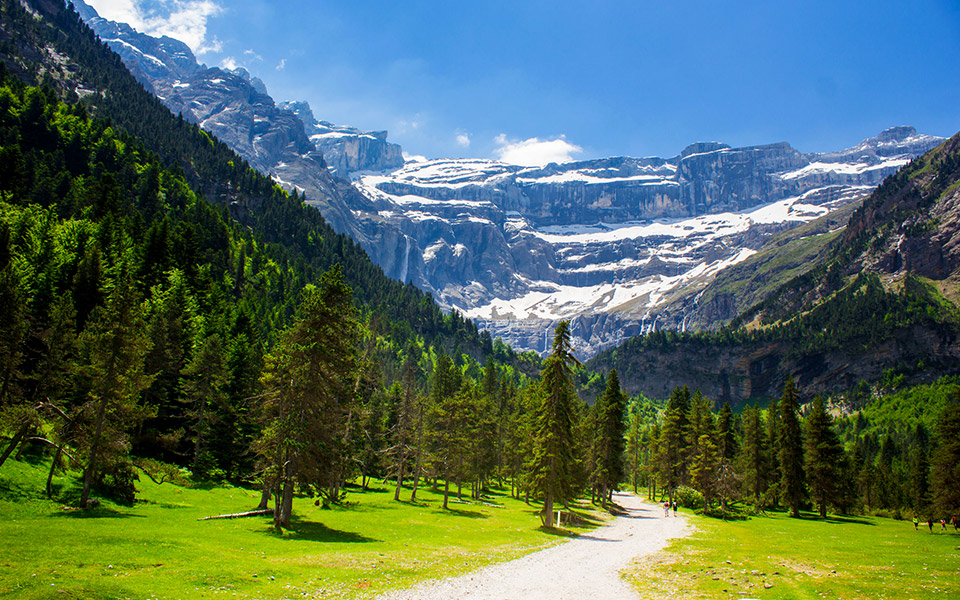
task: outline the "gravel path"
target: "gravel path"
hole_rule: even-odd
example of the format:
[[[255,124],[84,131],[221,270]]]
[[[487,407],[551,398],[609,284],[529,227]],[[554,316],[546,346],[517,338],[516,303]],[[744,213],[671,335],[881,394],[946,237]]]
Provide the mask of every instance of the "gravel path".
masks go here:
[[[638,596],[628,585],[620,580],[619,573],[635,558],[656,552],[664,547],[669,539],[686,535],[690,532],[685,517],[664,517],[662,508],[631,494],[615,494],[615,502],[627,510],[627,515],[616,518],[610,524],[561,544],[508,562],[490,566],[460,577],[423,583],[413,588],[381,596],[378,600],[449,600],[453,599],[536,600],[592,599],[597,600],[635,600]]]

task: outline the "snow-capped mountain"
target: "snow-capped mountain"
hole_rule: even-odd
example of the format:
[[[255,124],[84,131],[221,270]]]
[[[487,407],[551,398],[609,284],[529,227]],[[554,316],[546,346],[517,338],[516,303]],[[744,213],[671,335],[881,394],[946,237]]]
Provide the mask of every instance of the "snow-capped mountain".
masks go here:
[[[391,273],[431,290],[440,301],[458,309],[521,348],[547,349],[549,327],[559,319],[571,318],[577,344],[586,354],[651,328],[684,328],[684,315],[661,315],[662,309],[679,295],[693,292],[721,270],[751,256],[773,232],[815,219],[868,194],[882,179],[943,139],[919,134],[911,127],[896,127],[844,151],[805,155],[784,143],[737,149],[718,143],[695,143],[674,158],[612,158],[528,168],[481,160],[438,160],[409,164],[389,174],[360,176],[356,183],[376,207],[378,216],[401,230],[405,237],[403,260]]]
[[[693,144],[671,159],[618,157],[526,168],[489,160],[434,160],[403,164],[400,146],[386,142],[386,132],[366,132],[317,120],[306,102],[273,102],[262,82],[242,70],[231,71],[199,65],[187,46],[170,38],[154,38],[98,17],[93,9],[75,0],[80,15],[123,59],[128,68],[174,112],[202,125],[258,168],[288,188],[300,190],[337,230],[351,234],[390,276],[426,289],[445,307],[459,310],[519,349],[545,350],[555,321],[573,318],[574,343],[586,355],[650,328],[684,328],[685,316],[675,309],[677,297],[693,293],[723,269],[747,258],[773,233],[816,218],[866,195],[886,176],[943,140],[905,127],[892,128],[849,149],[821,154],[804,154],[783,143],[737,149],[715,142]]]

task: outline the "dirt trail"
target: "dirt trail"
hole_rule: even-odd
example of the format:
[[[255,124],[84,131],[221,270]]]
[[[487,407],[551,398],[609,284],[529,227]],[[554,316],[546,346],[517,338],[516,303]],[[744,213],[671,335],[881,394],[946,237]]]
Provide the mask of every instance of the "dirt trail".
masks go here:
[[[619,573],[635,558],[656,552],[664,547],[670,539],[690,533],[685,517],[664,517],[662,508],[630,494],[615,494],[615,502],[627,510],[627,515],[616,518],[610,524],[561,544],[512,561],[487,567],[460,577],[423,583],[413,588],[380,596],[378,600],[448,600],[452,599],[529,600],[591,599],[596,600],[635,600],[638,596],[628,585],[620,580]]]

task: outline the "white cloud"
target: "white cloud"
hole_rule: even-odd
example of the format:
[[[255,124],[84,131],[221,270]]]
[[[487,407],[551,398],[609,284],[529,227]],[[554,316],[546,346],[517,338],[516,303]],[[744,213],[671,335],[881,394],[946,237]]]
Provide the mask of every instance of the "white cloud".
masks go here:
[[[469,134],[462,132],[458,132],[456,136],[456,141],[457,145],[462,147],[467,148],[471,145],[471,139]]]
[[[88,4],[94,7],[101,16],[109,20],[126,23],[140,32],[155,36],[168,36],[184,42],[198,55],[210,52],[221,52],[222,44],[216,37],[208,38],[207,31],[207,20],[222,13],[224,8],[212,0],[163,0],[149,3],[144,0],[87,0]]]
[[[244,55],[250,57],[252,60],[261,61],[263,60],[262,56],[257,53],[252,49],[248,49],[243,52]]]
[[[227,57],[220,61],[220,66],[224,69],[229,70],[233,70],[238,69],[239,65],[234,57],[230,56],[232,57]]]
[[[563,135],[551,140],[542,140],[536,137],[523,140],[509,140],[505,134],[500,134],[493,139],[498,146],[493,153],[496,158],[507,163],[525,166],[543,166],[552,162],[560,163],[574,161],[574,156],[583,152],[583,148],[567,141]]]
[[[280,61],[275,68],[277,69],[275,70],[283,70],[285,69],[286,59],[284,58],[280,60]]]

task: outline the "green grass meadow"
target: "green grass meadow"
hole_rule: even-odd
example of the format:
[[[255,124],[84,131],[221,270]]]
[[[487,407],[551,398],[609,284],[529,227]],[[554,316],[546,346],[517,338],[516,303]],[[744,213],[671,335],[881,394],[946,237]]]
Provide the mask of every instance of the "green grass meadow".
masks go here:
[[[674,541],[664,552],[635,563],[625,576],[646,599],[716,599],[865,600],[960,599],[960,536],[948,525],[948,532],[942,533],[938,522],[932,534],[924,523],[917,532],[911,522],[874,517],[832,517],[825,521],[805,512],[802,519],[792,519],[782,513],[771,512],[767,516],[727,522],[688,514],[695,531],[690,537]]]
[[[307,498],[294,499],[295,520],[290,531],[276,532],[269,517],[198,521],[199,517],[252,510],[259,501],[259,492],[230,486],[190,488],[165,483],[160,486],[141,476],[137,503],[129,508],[112,504],[88,511],[69,510],[42,497],[47,465],[9,460],[0,469],[0,598],[32,599],[37,598],[367,598],[389,589],[408,587],[422,580],[460,574],[492,562],[504,561],[556,543],[579,529],[541,530],[535,507],[512,499],[506,494],[494,494],[482,503],[452,503],[449,511],[441,510],[442,496],[420,487],[417,504],[393,501],[393,487],[378,485],[371,491],[350,490],[345,506],[324,510]],[[62,491],[77,485],[72,476],[55,479]],[[599,521],[595,513],[584,527],[595,526]]]

